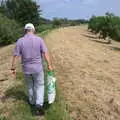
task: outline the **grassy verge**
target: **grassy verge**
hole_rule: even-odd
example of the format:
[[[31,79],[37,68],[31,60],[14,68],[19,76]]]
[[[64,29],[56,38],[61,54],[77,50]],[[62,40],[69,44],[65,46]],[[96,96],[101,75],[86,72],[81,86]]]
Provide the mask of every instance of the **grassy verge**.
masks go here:
[[[5,95],[3,99],[2,100],[3,104],[0,108],[0,120],[70,120],[67,110],[67,107],[65,103],[60,95],[60,93],[58,85],[57,86],[57,95],[55,103],[50,106],[47,103],[47,87],[45,87],[45,116],[43,117],[36,117],[34,113],[34,109],[28,104],[27,100],[28,100],[26,92],[26,89],[24,84],[23,75],[21,72],[18,72],[17,75],[17,77],[13,85],[5,91]],[[41,34],[43,38],[47,33],[48,35],[49,30],[47,31],[46,31]],[[45,71],[45,85],[46,83],[46,75],[47,73]]]
[[[60,93],[58,83],[56,86],[56,90],[57,94],[55,103],[53,104],[48,108],[48,104],[44,105],[49,109],[46,109],[45,120],[57,120],[55,119],[60,120],[70,120],[70,118],[68,114],[68,108],[64,101],[65,100],[61,97],[63,96],[60,96]],[[48,30],[43,32],[39,35],[42,36],[44,38],[50,31],[51,30]],[[45,102],[49,102],[47,100],[47,87],[44,89],[46,90],[45,93]],[[46,80],[47,72],[45,68],[45,86],[48,86],[46,85],[47,81],[46,82],[47,78]]]

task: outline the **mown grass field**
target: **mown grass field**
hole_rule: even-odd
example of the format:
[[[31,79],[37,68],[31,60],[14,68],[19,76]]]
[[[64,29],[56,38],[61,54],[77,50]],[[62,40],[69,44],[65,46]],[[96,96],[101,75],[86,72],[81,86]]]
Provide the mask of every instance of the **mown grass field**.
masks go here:
[[[40,117],[36,117],[35,114],[35,110],[29,105],[27,101],[28,101],[27,93],[26,92],[26,88],[24,84],[23,74],[22,73],[19,64],[18,66],[18,70],[17,77],[16,79],[11,76],[9,76],[10,79],[4,81],[4,80],[1,82],[6,82],[2,84],[11,84],[7,87],[9,88],[4,88],[7,90],[3,90],[4,92],[2,97],[1,95],[0,104],[1,102],[0,113],[0,120],[57,120],[70,120],[67,110],[67,107],[64,101],[64,100],[60,94],[59,87],[57,84],[57,94],[55,103],[51,105],[48,105],[47,96],[47,87],[45,87],[45,106],[44,104],[45,111],[45,115]],[[39,36],[45,37],[50,31],[49,30],[44,32]],[[45,68],[45,86],[47,86],[46,79],[47,72],[47,68]],[[14,44],[13,46],[9,46],[13,48],[9,48],[12,49],[13,49]],[[11,52],[10,50],[9,52]]]
[[[11,51],[14,49],[14,45],[7,46],[0,49],[0,66],[1,64],[0,71],[0,113],[1,119],[14,120],[18,119],[19,120],[57,120],[120,120],[120,99],[119,101],[120,95],[120,57],[120,43],[114,41],[110,44],[103,39],[99,39],[96,35],[92,34],[88,31],[86,26],[77,26],[73,27],[60,28],[52,31],[48,31],[44,32],[45,37],[45,41],[49,50],[52,59],[53,67],[55,68],[57,79],[57,98],[55,103],[50,107],[45,102],[45,116],[43,117],[34,117],[34,110],[28,105],[25,87],[23,83],[23,76],[18,68],[18,75],[16,81],[8,72],[12,57]],[[44,100],[47,101],[47,95]]]
[[[53,63],[56,70],[56,74],[58,79],[59,87],[62,94],[66,103],[68,104],[69,108],[69,114],[72,120],[120,120],[120,99],[119,101],[120,95],[120,59],[120,43],[118,42],[112,41],[112,43],[108,45],[108,41],[102,40],[104,39],[99,39],[98,37],[87,30],[87,26],[76,26],[74,27],[60,28],[52,32],[48,35],[46,39],[46,43],[48,46],[52,56]]]

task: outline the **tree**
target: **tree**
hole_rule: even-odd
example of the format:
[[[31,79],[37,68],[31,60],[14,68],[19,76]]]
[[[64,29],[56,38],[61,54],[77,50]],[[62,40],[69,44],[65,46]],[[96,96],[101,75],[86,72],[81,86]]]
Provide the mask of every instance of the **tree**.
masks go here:
[[[60,24],[62,24],[60,19],[56,18],[53,18],[53,27],[58,27],[62,25]]]
[[[96,17],[98,16],[93,16],[90,20],[88,25],[88,29],[92,31],[91,32],[95,33],[95,34],[99,33],[102,38],[107,39],[105,38],[109,38],[108,37],[113,39],[116,40],[120,41],[120,17],[113,15],[115,14],[110,13],[106,13],[105,16],[100,16]]]
[[[0,15],[0,46],[3,45],[11,44],[12,43],[16,41],[20,36],[22,32],[21,26],[14,20],[12,20],[1,14]]]
[[[8,0],[3,3],[5,4],[2,4],[2,8],[4,8],[4,10],[3,14],[9,18],[12,19],[14,19],[19,22],[23,24],[30,23],[30,22],[36,25],[39,23],[39,18],[41,10],[38,8],[41,7],[37,5],[37,3],[31,0]]]

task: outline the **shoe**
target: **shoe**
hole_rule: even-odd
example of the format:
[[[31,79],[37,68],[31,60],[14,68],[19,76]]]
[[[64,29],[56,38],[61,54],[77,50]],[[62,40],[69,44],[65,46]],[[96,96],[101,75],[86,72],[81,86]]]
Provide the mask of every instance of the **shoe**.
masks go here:
[[[39,116],[43,116],[45,114],[44,110],[42,106],[40,106],[36,108],[36,115]]]
[[[29,105],[34,107],[36,105],[33,103],[31,103],[28,99],[27,102]]]

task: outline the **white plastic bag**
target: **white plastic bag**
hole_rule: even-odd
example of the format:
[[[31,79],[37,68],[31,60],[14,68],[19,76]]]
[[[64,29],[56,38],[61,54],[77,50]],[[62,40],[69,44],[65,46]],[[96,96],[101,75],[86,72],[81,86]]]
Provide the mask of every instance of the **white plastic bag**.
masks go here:
[[[48,100],[49,104],[51,104],[55,101],[56,93],[56,79],[53,74],[54,73],[49,71],[47,76],[47,80],[48,92]]]

